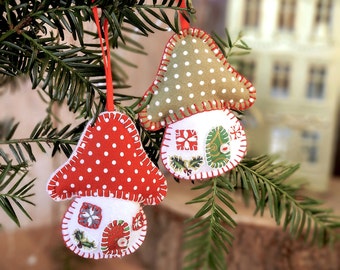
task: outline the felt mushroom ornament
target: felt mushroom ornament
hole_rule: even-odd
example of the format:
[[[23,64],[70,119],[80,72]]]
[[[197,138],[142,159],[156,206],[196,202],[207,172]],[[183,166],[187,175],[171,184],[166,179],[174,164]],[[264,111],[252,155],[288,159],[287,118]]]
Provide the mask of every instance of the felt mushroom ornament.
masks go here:
[[[242,159],[246,153],[246,138],[244,130],[240,122],[230,110],[244,110],[248,108],[255,102],[256,92],[252,83],[234,69],[227,61],[222,52],[212,38],[204,30],[189,27],[182,30],[180,34],[173,35],[166,45],[156,78],[144,95],[144,101],[150,100],[149,104],[139,114],[140,121],[147,130],[156,130],[166,127],[161,148],[161,158],[167,170],[177,178],[194,180],[211,178],[222,174],[235,167]]]
[[[97,259],[104,258],[121,257],[135,251],[143,242],[146,234],[147,222],[143,209],[143,205],[155,205],[160,203],[165,197],[167,190],[167,184],[165,178],[158,168],[151,161],[144,150],[137,129],[130,117],[113,109],[113,88],[110,68],[109,53],[105,54],[102,43],[104,61],[107,80],[107,104],[108,111],[100,113],[94,121],[90,121],[85,128],[75,149],[70,158],[53,173],[48,181],[47,192],[53,200],[58,201],[71,199],[72,201],[65,214],[62,223],[62,234],[66,246],[75,253],[83,257]],[[94,8],[94,14],[99,29],[99,20],[96,8]],[[107,23],[104,27],[105,39],[107,39]]]

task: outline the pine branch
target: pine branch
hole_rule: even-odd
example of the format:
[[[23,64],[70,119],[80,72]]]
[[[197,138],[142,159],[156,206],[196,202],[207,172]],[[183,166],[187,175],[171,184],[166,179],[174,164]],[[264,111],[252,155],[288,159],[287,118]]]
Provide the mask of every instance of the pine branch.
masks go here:
[[[22,171],[15,168],[10,165],[12,164],[7,164],[7,166],[0,168],[0,206],[7,215],[20,227],[20,222],[17,213],[19,211],[23,213],[27,218],[32,219],[31,217],[25,208],[24,204],[36,205],[31,201],[31,197],[35,194],[30,192],[33,187],[35,179],[28,181],[26,184],[24,180],[26,178],[28,171],[22,173]]]
[[[285,162],[279,162],[276,157],[268,156],[260,156],[260,157],[244,160],[236,169],[236,174],[229,174],[229,181],[239,181],[244,190],[252,193],[256,206],[256,212],[264,213],[265,209],[269,208],[270,213],[278,225],[282,224],[284,230],[288,230],[291,235],[296,238],[302,237],[313,244],[324,245],[333,243],[340,236],[335,230],[340,227],[340,217],[333,214],[331,210],[322,208],[322,202],[300,194],[301,187],[295,186],[291,183],[287,183],[287,181],[299,167],[298,165],[292,165]]]
[[[237,213],[233,205],[233,200],[228,193],[235,189],[221,177],[217,177],[204,182],[198,186],[193,188],[193,190],[202,190],[201,195],[188,202],[188,204],[203,204],[194,217],[186,221],[189,225],[186,227],[184,249],[188,251],[184,259],[184,270],[197,269],[218,269],[223,270],[227,268],[225,256],[229,251],[228,245],[232,246],[233,236],[231,229],[235,228],[236,223],[228,212]]]

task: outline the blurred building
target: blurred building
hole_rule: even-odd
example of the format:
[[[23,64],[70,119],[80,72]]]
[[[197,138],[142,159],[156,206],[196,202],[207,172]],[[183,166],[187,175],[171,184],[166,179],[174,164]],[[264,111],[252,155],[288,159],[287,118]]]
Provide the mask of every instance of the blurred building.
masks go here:
[[[226,25],[233,38],[242,30],[244,34],[244,39],[252,49],[251,55],[239,58],[235,63],[237,69],[253,82],[257,89],[258,97],[253,109],[254,121],[248,123],[249,154],[279,153],[282,159],[300,163],[301,168],[298,174],[308,180],[310,189],[326,190],[333,170],[335,166],[340,166],[339,161],[335,161],[337,138],[339,97],[340,87],[340,0],[228,0],[226,7]]]

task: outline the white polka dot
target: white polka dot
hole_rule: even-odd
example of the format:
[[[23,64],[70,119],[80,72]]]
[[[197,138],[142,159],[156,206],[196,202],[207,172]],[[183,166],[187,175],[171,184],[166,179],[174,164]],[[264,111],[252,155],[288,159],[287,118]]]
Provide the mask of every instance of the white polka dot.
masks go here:
[[[73,183],[69,185],[71,186],[69,187],[74,188],[75,186],[75,184]]]
[[[193,103],[191,106],[192,109],[195,109],[195,105]]]
[[[198,54],[200,52],[198,51],[200,50],[196,49],[195,48],[194,53]]]
[[[181,101],[182,100],[182,96],[178,96],[177,99],[179,101]]]
[[[125,153],[124,152],[120,152],[120,156],[123,157],[124,157]]]
[[[134,186],[133,189],[136,190],[139,188],[136,186]]]
[[[150,189],[150,187],[148,185],[146,188],[146,191],[149,191]]]
[[[59,182],[55,182],[55,185],[58,186],[59,186]]]
[[[163,113],[162,112],[158,112],[158,116],[161,117],[163,116]]]
[[[241,88],[241,92],[243,93],[245,91],[244,88]]]
[[[213,59],[209,58],[206,60],[210,63],[213,61],[211,60]]]
[[[189,96],[189,98],[194,98],[194,94],[192,93],[190,93]]]
[[[188,51],[183,51],[183,55],[188,55]]]
[[[97,165],[100,164],[100,160],[98,158],[95,162]]]
[[[193,85],[190,81],[187,85],[190,89]]]
[[[205,96],[205,92],[203,91],[199,94],[201,94],[201,96]]]
[[[172,54],[172,58],[176,58],[178,56],[176,55],[178,54],[174,53]]]
[[[115,177],[111,177],[111,181],[114,182],[116,181],[116,178]]]
[[[236,93],[237,90],[234,88],[232,88],[231,92],[234,93]]]
[[[130,166],[132,163],[129,159],[127,162],[127,166],[128,164]]]
[[[95,181],[99,181],[100,180],[99,176],[96,176],[95,179]]]
[[[63,176],[63,179],[67,179],[67,175],[65,173]]]
[[[191,72],[186,72],[186,76],[189,77],[191,76]]]
[[[150,116],[149,114],[147,117],[148,120],[151,120],[152,118],[151,114]]]
[[[169,87],[165,87],[164,90],[166,92],[168,92],[169,91]]]
[[[220,70],[221,71],[223,72],[225,70],[224,67],[221,67]]]
[[[206,52],[204,53],[209,53],[209,50],[207,49],[203,50]]]
[[[138,172],[138,169],[135,169],[134,172],[136,174],[138,174],[139,170]]]
[[[186,45],[186,41],[184,40],[182,40],[181,43],[182,45]]]
[[[200,69],[198,72],[199,75],[202,75],[203,73],[202,69],[201,71]]]
[[[174,74],[174,78],[177,79],[179,78],[179,74]]]
[[[99,127],[98,125],[96,128],[97,131],[100,131],[101,129],[100,125]]]
[[[169,112],[171,115],[174,111],[171,109],[169,109]]]
[[[93,139],[93,134],[92,133],[88,136],[90,138],[88,139]]]
[[[113,126],[112,129],[113,131],[117,131],[117,127],[115,126]]]
[[[232,77],[231,80],[234,81],[236,80],[235,77]]]
[[[211,92],[214,96],[216,94],[216,90],[212,90]]]
[[[71,171],[75,172],[73,171],[76,171],[76,167],[73,167],[72,166]]]
[[[96,144],[97,149],[98,147],[99,149],[101,145],[98,141]]]
[[[224,94],[228,91],[225,89],[226,88],[222,89],[222,93]]]
[[[203,81],[201,81],[198,83],[202,86],[206,83]]]
[[[230,99],[229,102],[232,103],[235,101],[232,99]]]
[[[215,84],[216,82],[215,78],[214,80],[213,78],[211,81],[212,84]]]
[[[129,176],[127,179],[127,182],[131,182],[132,180]]]
[[[178,91],[181,87],[178,83],[175,87]]]
[[[240,99],[239,102],[242,103],[244,102],[244,99]]]
[[[112,160],[111,164],[112,162],[112,165],[116,165],[116,160]]]
[[[103,171],[104,173],[108,173],[108,169],[106,168],[104,168]]]
[[[108,156],[109,154],[106,150],[104,153],[104,156]]]
[[[179,109],[180,111],[184,111],[184,107],[180,107]]]
[[[83,148],[85,148],[85,145],[87,144],[83,143],[82,143],[80,147]]]
[[[159,100],[158,102],[157,100],[155,103],[156,106],[159,106],[160,104]]]
[[[119,185],[118,188],[120,190],[122,190],[123,189],[122,185]]]
[[[122,175],[124,173],[124,169],[121,168],[119,171]]]
[[[92,168],[88,168],[87,171],[88,173],[92,172]]]
[[[196,62],[197,64],[201,64],[201,60],[199,59],[197,59]]]
[[[131,144],[127,144],[127,148],[130,149],[131,148]]]
[[[105,134],[107,135],[104,135],[105,140],[106,139],[109,139],[109,135]]]
[[[123,140],[124,140],[124,135],[120,135],[120,139]]]
[[[158,93],[158,90],[155,90],[153,94],[156,95],[158,95],[159,91]]]
[[[166,103],[170,103],[172,101],[170,100],[172,99],[168,98],[166,99]]]
[[[195,43],[198,41],[196,39],[192,39],[192,42]]]
[[[93,152],[92,151],[88,151],[88,155],[91,156],[93,155]]]
[[[84,179],[83,176],[79,176],[78,179],[80,181],[82,181]]]
[[[214,73],[216,71],[212,68],[208,71],[210,71],[210,73]]]
[[[166,81],[168,80],[168,77],[164,77],[163,80]]]
[[[90,189],[88,188],[91,188],[91,186],[92,185],[88,184],[87,183],[86,188]]]
[[[221,81],[225,83],[227,80],[224,76],[221,80]]]
[[[84,164],[84,159],[81,159],[80,162],[80,164]]]
[[[178,66],[179,65],[175,63],[174,65],[173,63],[173,68],[177,68]]]
[[[189,61],[187,61],[183,64],[185,64],[185,66],[189,66],[190,65]]]
[[[113,143],[112,146],[112,148],[116,148],[117,147],[116,143]]]
[[[102,188],[103,190],[107,189],[107,185],[103,185]]]
[[[144,183],[145,182],[145,178],[143,178],[145,177],[141,178],[141,182]]]

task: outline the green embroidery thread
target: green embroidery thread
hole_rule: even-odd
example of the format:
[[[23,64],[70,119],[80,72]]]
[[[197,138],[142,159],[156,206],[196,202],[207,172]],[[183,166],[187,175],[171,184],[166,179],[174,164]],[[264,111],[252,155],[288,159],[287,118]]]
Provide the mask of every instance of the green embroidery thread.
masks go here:
[[[222,126],[218,126],[218,127],[213,128],[208,134],[206,141],[206,151],[207,161],[208,165],[212,168],[221,168],[225,166],[228,162],[230,158],[230,140],[228,132]]]

